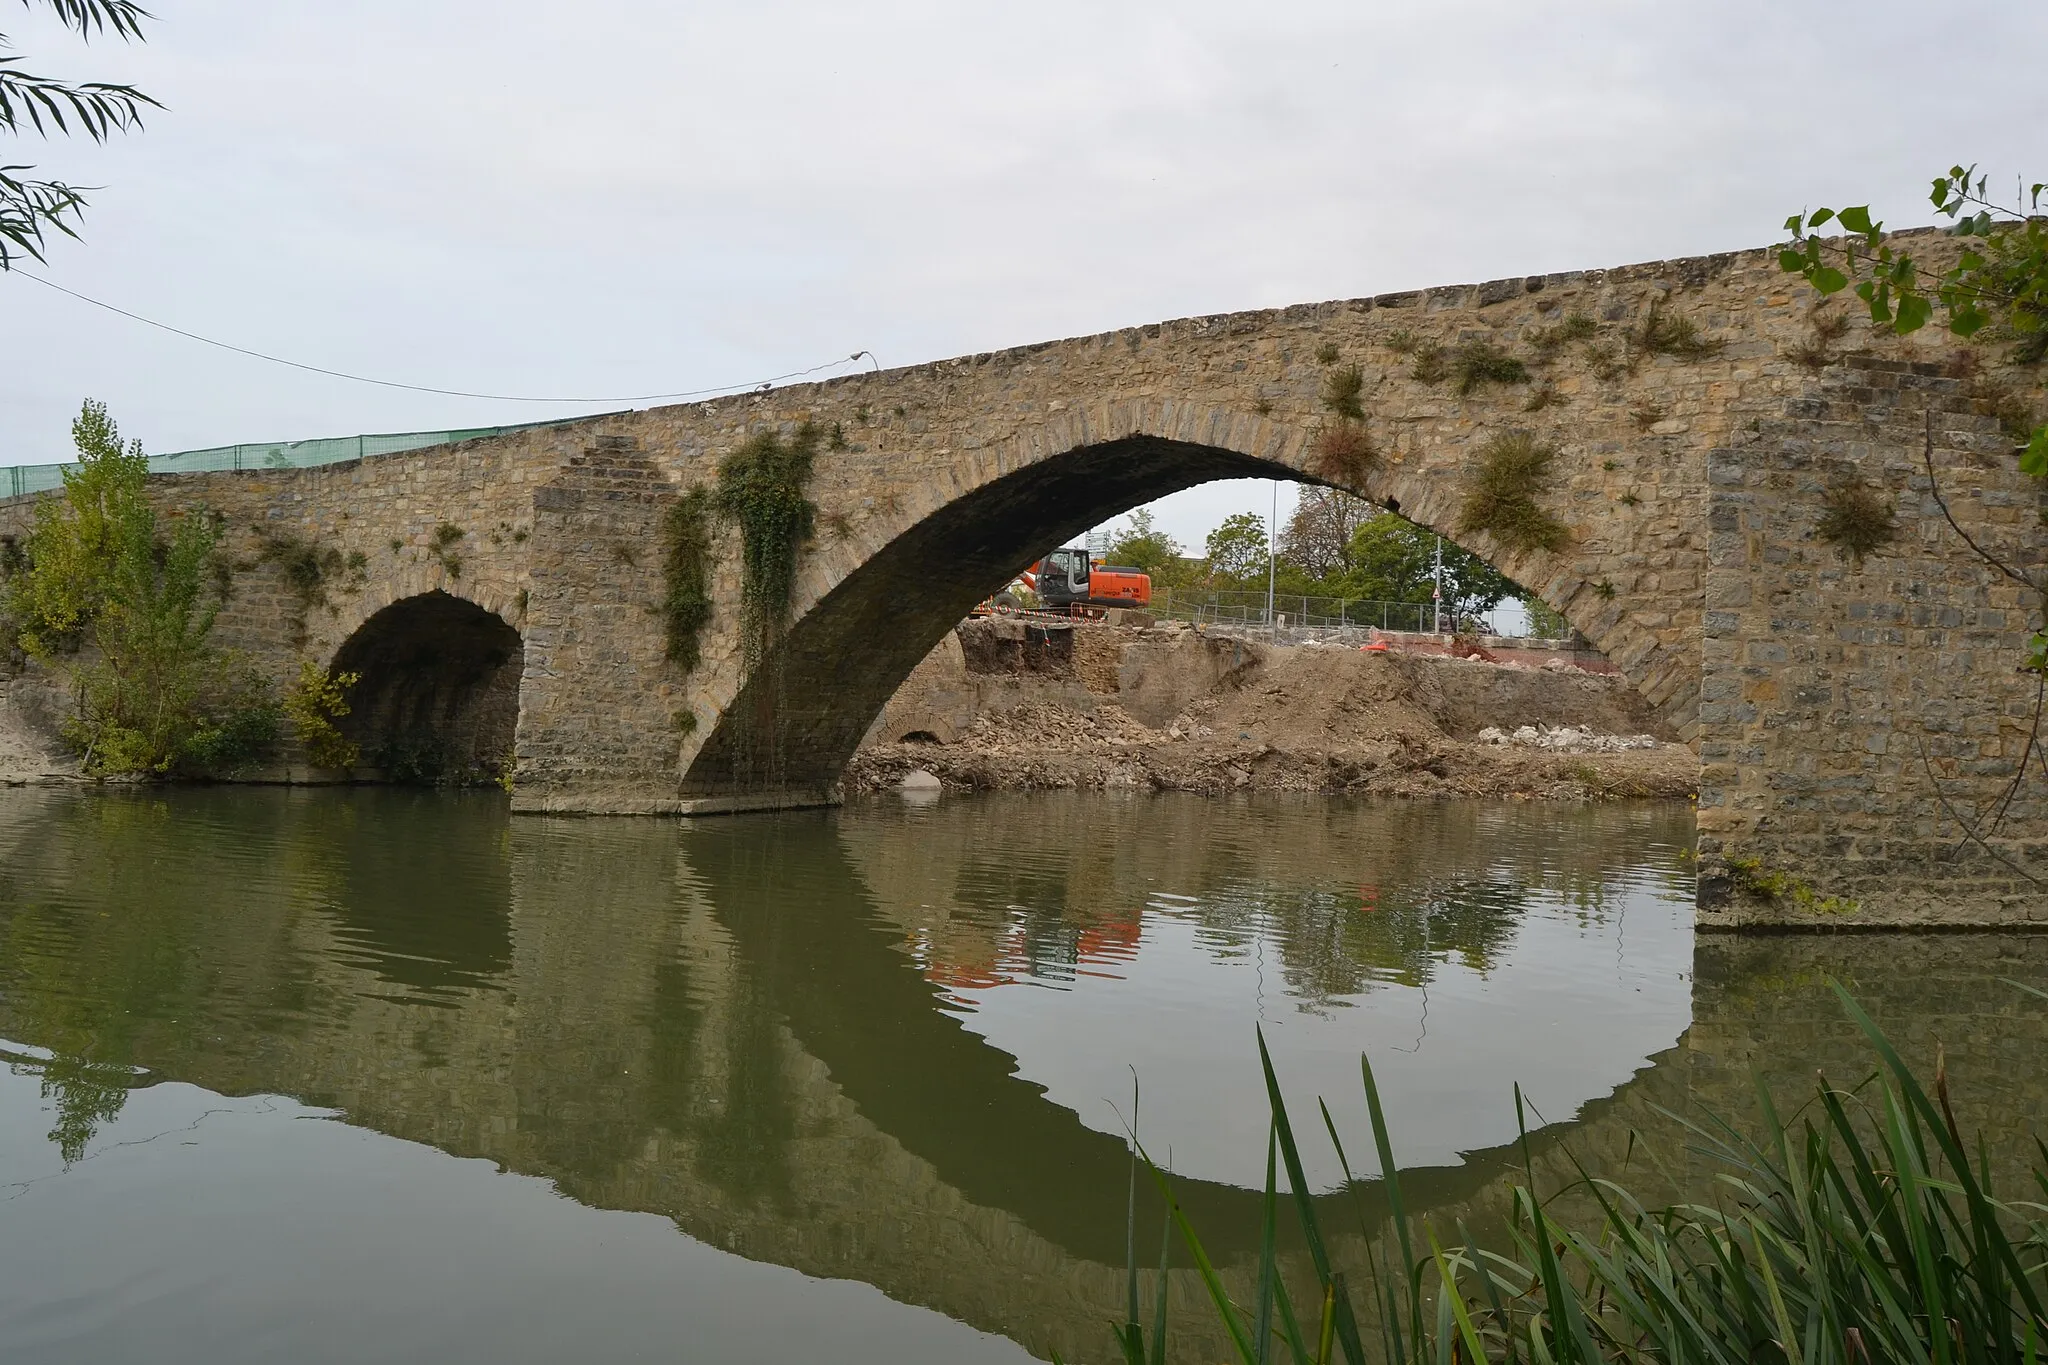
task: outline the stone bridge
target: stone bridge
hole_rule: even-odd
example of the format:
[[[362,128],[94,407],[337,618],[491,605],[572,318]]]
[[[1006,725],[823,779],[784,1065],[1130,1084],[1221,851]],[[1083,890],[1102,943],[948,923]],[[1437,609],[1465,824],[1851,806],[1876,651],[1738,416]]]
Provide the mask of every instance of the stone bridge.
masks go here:
[[[417,735],[512,776],[517,809],[603,813],[697,813],[822,802],[890,692],[970,608],[1041,552],[1134,505],[1207,480],[1257,475],[1342,486],[1456,540],[1541,596],[1602,650],[1701,754],[1702,903],[1710,921],[1793,913],[1730,898],[1729,856],[1862,901],[1858,922],[1906,918],[2003,923],[2048,915],[2048,900],[2017,868],[2048,843],[2048,771],[1992,814],[2025,758],[2039,688],[2015,667],[2040,614],[2039,597],[1983,568],[1944,517],[2023,564],[2042,565],[2041,487],[2018,473],[1999,414],[2040,399],[2038,374],[2009,375],[1927,332],[1903,341],[1826,310],[1764,250],[1171,322],[683,406],[621,414],[325,467],[166,477],[166,500],[225,512],[247,567],[222,626],[231,642],[287,672],[298,657],[363,674],[353,725],[365,740]],[[694,670],[665,659],[663,514],[751,436],[808,422],[825,434],[809,489],[819,529],[800,552],[791,617],[776,647],[750,672],[740,638],[739,534],[714,531],[713,616]],[[1535,499],[1570,531],[1558,549],[1528,548],[1468,528],[1463,512],[1490,442],[1522,434],[1557,453]],[[1859,484],[1896,505],[1897,538],[1865,560],[1847,559],[1818,534],[1830,492]],[[1356,367],[1361,422],[1332,407],[1332,377]],[[27,507],[0,502],[0,535],[25,529]],[[1994,831],[1992,853],[1961,837],[1960,817]]]

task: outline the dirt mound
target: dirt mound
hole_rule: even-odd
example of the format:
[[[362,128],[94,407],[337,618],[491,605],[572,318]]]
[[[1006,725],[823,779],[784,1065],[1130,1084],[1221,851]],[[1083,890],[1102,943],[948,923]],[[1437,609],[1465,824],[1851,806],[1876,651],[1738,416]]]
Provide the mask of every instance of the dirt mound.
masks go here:
[[[1326,647],[1276,648],[1157,628],[1121,634],[1099,629],[1077,632],[1072,656],[1089,693],[1029,697],[1013,686],[1001,710],[986,710],[960,727],[956,743],[873,744],[856,756],[846,779],[851,790],[886,790],[914,769],[931,772],[947,786],[971,788],[1144,788],[1209,792],[1263,789],[1421,796],[1514,796],[1567,799],[1607,796],[1686,796],[1696,791],[1698,764],[1690,750],[1645,733],[1648,710],[1619,677]],[[1499,741],[1475,742],[1480,731],[1510,723]],[[1515,743],[1521,726],[1550,743]],[[1111,677],[1133,685],[1113,692]]]

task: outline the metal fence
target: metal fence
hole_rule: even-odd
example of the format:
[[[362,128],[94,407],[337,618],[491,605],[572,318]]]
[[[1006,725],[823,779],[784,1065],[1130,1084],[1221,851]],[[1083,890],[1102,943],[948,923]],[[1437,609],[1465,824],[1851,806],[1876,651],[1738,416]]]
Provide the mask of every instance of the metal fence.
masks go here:
[[[1161,588],[1155,592],[1151,609],[1156,615],[1206,624],[1321,630],[1369,629],[1426,633],[1437,631],[1438,621],[1434,604],[1323,597],[1281,593],[1272,598],[1270,615],[1267,594],[1259,590],[1196,590]],[[1460,618],[1447,608],[1441,616],[1443,632],[1507,634],[1500,626],[1511,625],[1520,634],[1520,604],[1512,608],[1497,607],[1485,613],[1466,613]]]
[[[579,417],[501,426],[402,433],[370,434],[289,442],[252,443],[201,449],[148,457],[149,472],[166,474],[272,468],[283,469],[319,466],[588,419]],[[0,496],[15,496],[61,488],[63,470],[73,467],[67,463],[0,467]]]

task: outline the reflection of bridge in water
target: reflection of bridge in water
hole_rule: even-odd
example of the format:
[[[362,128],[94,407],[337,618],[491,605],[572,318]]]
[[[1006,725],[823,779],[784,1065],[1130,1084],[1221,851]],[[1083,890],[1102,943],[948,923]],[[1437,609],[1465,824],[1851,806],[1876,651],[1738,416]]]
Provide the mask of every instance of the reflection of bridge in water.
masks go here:
[[[1341,865],[1357,810],[1275,811],[1275,839],[1221,851],[1195,836],[1200,803],[1138,802],[1117,841],[1076,842],[1034,886],[1006,884],[995,806],[966,806],[945,825],[803,815],[698,828],[503,820],[493,806],[401,797],[303,799],[240,791],[103,801],[30,793],[0,803],[0,942],[71,941],[63,953],[9,952],[0,963],[0,1033],[69,1057],[74,1118],[105,1111],[110,1072],[84,1063],[129,1063],[222,1092],[278,1091],[345,1110],[352,1122],[550,1179],[584,1204],[663,1213],[699,1240],[818,1275],[848,1277],[1068,1359],[1101,1358],[1121,1295],[1127,1155],[1121,1140],[1083,1125],[960,1023],[902,945],[912,932],[972,951],[972,904],[1070,908],[1076,930],[1155,885],[1300,884],[1300,867]],[[1917,970],[1899,975],[1894,942],[1783,939],[1702,946],[1690,1033],[1625,1087],[1536,1136],[1539,1177],[1562,1178],[1561,1141],[1597,1165],[1620,1165],[1631,1133],[1696,1100],[1742,1112],[1758,1038],[1816,1039],[1785,1063],[1788,1083],[1820,1062],[1839,1077],[1861,1069],[1816,982],[1823,971],[1850,974],[1914,1056],[1931,1034],[1949,1041],[1961,1097],[2009,1126],[2040,1110],[2040,1095],[1978,1061],[2045,1041],[2040,1017],[1957,987],[1995,950],[2004,975],[2040,976],[2048,944],[1947,938],[1911,941]],[[1315,897],[1280,898],[1281,913],[1308,917],[1287,970],[1299,993],[1356,991],[1361,971],[1430,971],[1417,924],[1432,921],[1435,947],[1485,955],[1527,889],[1573,899],[1598,915],[1601,869],[1661,838],[1656,813],[1615,808],[1546,811],[1557,838],[1501,843],[1479,810],[1404,807],[1372,815],[1431,834],[1387,841],[1415,864],[1375,869],[1391,893],[1382,915],[1331,914]],[[1411,1200],[1434,1218],[1486,1224],[1520,1155],[1496,1148],[1404,1177]],[[1241,1265],[1256,1226],[1256,1195],[1226,1184],[1184,1180],[1178,1189],[1215,1252]],[[1200,1340],[1207,1314],[1183,1315],[1184,1346]],[[1331,1219],[1356,1227],[1349,1198],[1329,1198]],[[150,912],[100,917],[97,907],[121,900]]]

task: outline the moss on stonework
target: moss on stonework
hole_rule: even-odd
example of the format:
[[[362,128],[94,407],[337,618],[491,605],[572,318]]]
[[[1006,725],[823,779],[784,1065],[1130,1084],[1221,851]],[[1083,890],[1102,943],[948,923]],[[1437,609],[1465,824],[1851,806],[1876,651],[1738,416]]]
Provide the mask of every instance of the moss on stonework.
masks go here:
[[[352,595],[362,590],[367,574],[367,558],[359,550],[345,554],[332,546],[324,547],[288,532],[275,532],[259,527],[256,532],[258,546],[255,563],[276,564],[293,604],[287,615],[290,643],[294,649],[303,648],[309,639],[307,617],[314,608],[330,608],[328,593],[330,586]]]
[[[1807,912],[1825,914],[1853,914],[1862,907],[1855,900],[1843,897],[1822,897],[1801,879],[1783,871],[1766,868],[1758,858],[1729,857],[1725,861],[1731,881],[1738,892],[1750,899]]]

